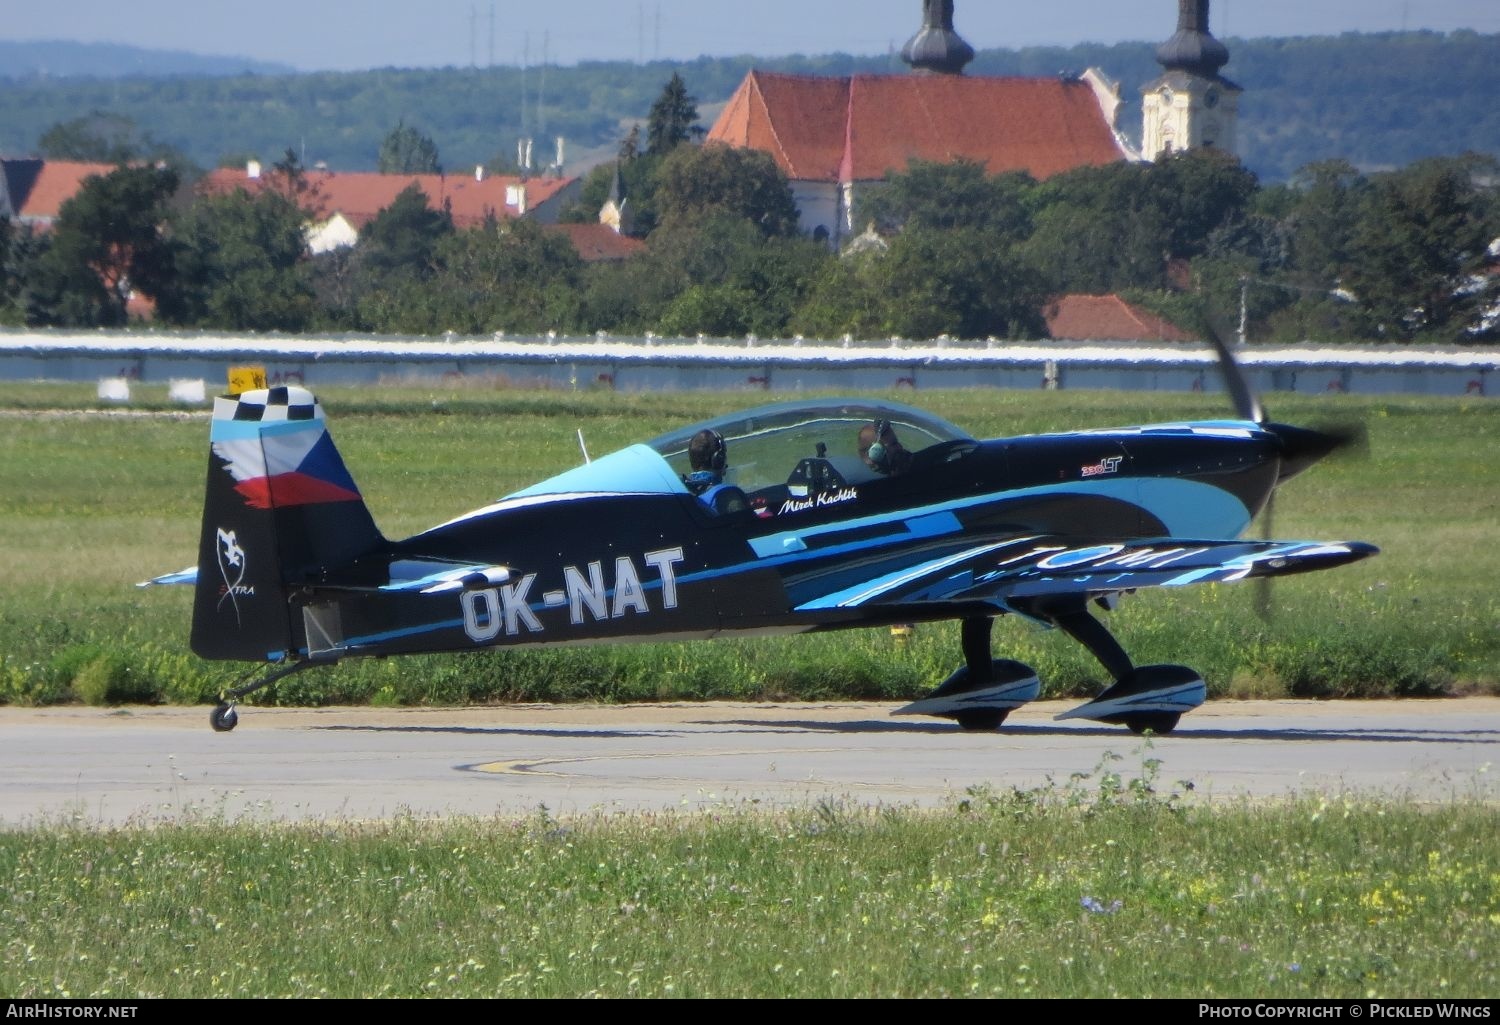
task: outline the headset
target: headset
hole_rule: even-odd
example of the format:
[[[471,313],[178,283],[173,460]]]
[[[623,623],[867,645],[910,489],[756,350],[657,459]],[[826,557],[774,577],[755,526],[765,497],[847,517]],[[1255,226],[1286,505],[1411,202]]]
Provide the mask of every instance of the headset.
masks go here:
[[[727,469],[727,446],[721,434],[713,429],[705,429],[701,434],[707,434],[707,452],[696,450],[699,438],[695,437],[690,447],[690,456],[694,461],[705,456],[706,467],[704,469],[722,477]]]
[[[712,440],[712,448],[710,462],[710,467],[715,474],[722,475],[727,471],[727,446],[722,436],[716,431],[711,430]]]
[[[881,419],[874,422],[874,435],[875,439],[870,445],[867,453],[870,464],[879,470],[884,471],[889,470],[889,456],[883,443],[882,439],[891,429],[889,421]]]

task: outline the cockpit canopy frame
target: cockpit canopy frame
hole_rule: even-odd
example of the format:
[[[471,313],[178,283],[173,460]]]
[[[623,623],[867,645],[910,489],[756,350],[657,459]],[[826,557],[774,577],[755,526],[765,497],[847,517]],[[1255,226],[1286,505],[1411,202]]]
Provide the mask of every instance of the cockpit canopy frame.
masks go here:
[[[773,486],[797,482],[799,471],[810,478],[825,467],[836,473],[844,485],[858,485],[882,476],[860,456],[860,429],[882,422],[888,424],[906,450],[916,455],[934,446],[973,441],[965,431],[924,411],[897,403],[862,399],[828,398],[778,403],[738,412],[678,429],[646,442],[679,474],[689,474],[688,442],[705,427],[718,432],[727,444],[728,462],[725,481],[751,493]],[[818,482],[811,478],[805,482],[817,489]]]

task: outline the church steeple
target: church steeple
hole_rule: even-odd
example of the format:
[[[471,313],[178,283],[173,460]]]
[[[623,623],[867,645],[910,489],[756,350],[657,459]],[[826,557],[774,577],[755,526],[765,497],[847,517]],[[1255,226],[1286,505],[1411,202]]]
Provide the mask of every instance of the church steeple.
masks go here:
[[[1210,33],[1209,26],[1209,0],[1179,0],[1179,15],[1177,31],[1170,39],[1157,48],[1156,59],[1167,71],[1182,71],[1208,78],[1217,77],[1219,70],[1230,60],[1227,48]]]
[[[1157,59],[1164,69],[1163,75],[1143,88],[1142,156],[1151,161],[1170,153],[1203,148],[1218,148],[1233,154],[1236,147],[1238,101],[1242,89],[1219,74],[1229,59],[1228,49],[1209,32],[1209,0],[1180,0],[1177,32],[1157,49]]]
[[[958,35],[954,28],[954,0],[924,0],[922,29],[907,42],[901,53],[902,59],[918,73],[959,75],[975,55],[974,49]]]

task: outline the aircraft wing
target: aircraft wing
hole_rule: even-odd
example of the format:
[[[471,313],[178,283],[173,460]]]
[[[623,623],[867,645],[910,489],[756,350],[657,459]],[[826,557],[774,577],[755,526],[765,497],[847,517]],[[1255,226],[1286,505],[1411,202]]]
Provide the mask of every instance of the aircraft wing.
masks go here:
[[[1222,583],[1329,568],[1373,555],[1379,549],[1363,542],[1332,542],[1160,539],[1080,543],[1079,539],[1038,536],[992,542],[935,558],[801,604],[798,611],[892,605],[968,602],[986,603],[1007,612],[1015,602],[1062,594],[1107,595],[1152,586],[1174,587],[1200,583]]]

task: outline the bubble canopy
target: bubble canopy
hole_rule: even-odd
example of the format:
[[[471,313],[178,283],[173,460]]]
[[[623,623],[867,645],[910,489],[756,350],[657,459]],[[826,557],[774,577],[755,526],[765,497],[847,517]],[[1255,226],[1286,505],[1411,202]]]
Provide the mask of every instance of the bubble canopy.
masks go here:
[[[860,429],[884,421],[906,449],[916,455],[933,446],[972,440],[963,430],[926,412],[897,403],[855,399],[830,398],[781,403],[754,408],[678,429],[646,442],[680,474],[689,473],[688,445],[693,436],[705,428],[716,431],[726,443],[729,464],[724,479],[748,492],[786,482],[789,471],[809,456],[828,460],[852,485],[879,475],[864,463],[859,452]]]

